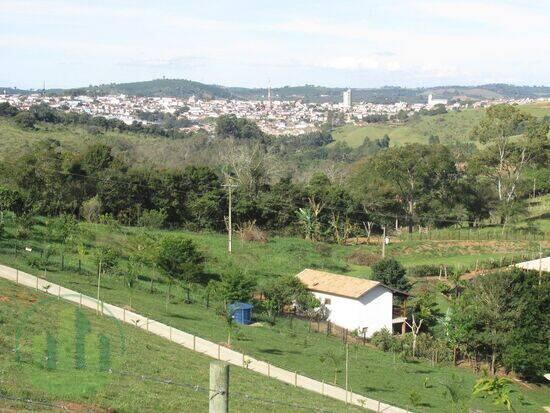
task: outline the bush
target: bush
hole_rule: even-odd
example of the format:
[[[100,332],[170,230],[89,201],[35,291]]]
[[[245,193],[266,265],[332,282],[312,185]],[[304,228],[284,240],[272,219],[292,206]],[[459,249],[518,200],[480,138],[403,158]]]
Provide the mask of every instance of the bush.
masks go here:
[[[347,257],[347,261],[353,264],[365,266],[371,266],[376,263],[381,259],[379,255],[375,254],[366,254],[363,252],[358,250],[353,253]]]
[[[392,258],[386,258],[375,263],[372,267],[373,275],[372,279],[380,282],[388,286],[399,290],[406,291],[410,290],[411,286],[406,278],[406,270],[398,261]]]
[[[438,265],[419,265],[408,268],[407,274],[412,277],[418,277],[437,276],[439,275],[442,267]]]
[[[385,328],[376,332],[371,336],[370,342],[378,348],[378,349],[386,352],[391,350],[396,347],[396,343],[398,339],[394,337],[388,329]]]
[[[240,239],[246,241],[253,241],[263,243],[267,243],[267,236],[266,232],[262,230],[256,225],[255,221],[251,221],[246,223],[241,227],[237,229]]]
[[[163,228],[167,218],[167,213],[163,210],[144,210],[140,216],[138,224],[141,226],[152,229],[158,229]]]
[[[96,196],[82,203],[80,211],[81,216],[89,223],[97,223],[99,220],[101,209],[101,203],[98,197]]]
[[[158,253],[156,258],[158,267],[168,276],[174,279],[181,280],[191,283],[196,281],[203,270],[205,260],[204,256],[195,243],[190,239],[177,235],[171,235],[165,237],[160,244]]]
[[[24,129],[34,129],[34,125],[36,121],[36,120],[35,116],[28,111],[22,111],[13,117],[15,121],[18,126]]]

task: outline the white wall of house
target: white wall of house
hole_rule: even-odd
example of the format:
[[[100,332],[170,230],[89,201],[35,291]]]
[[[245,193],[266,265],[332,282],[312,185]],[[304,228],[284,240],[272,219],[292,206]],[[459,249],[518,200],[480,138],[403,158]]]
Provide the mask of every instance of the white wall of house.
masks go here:
[[[328,320],[338,326],[352,331],[357,330],[361,331],[366,327],[366,337],[372,336],[375,332],[386,328],[391,332],[392,330],[393,306],[393,295],[392,291],[383,286],[377,286],[359,298],[355,299],[318,292],[311,291],[326,306],[329,311],[329,315]],[[330,299],[330,304],[326,303],[326,299]]]

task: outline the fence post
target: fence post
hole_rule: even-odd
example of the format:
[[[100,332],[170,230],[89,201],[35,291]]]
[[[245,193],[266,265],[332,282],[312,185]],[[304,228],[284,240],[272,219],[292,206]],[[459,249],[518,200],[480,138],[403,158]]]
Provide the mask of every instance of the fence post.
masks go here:
[[[270,377],[271,377],[270,370],[270,365],[271,364],[267,363],[267,376]]]
[[[58,301],[60,298],[60,288],[61,288],[59,284],[58,286]]]
[[[221,360],[221,347],[219,343],[218,346],[218,360]]]
[[[173,327],[169,326],[169,338],[171,342],[172,340],[172,328]]]
[[[193,351],[196,351],[196,337],[197,336],[193,335]]]
[[[38,292],[38,278],[39,277],[35,276],[36,280],[36,289]]]
[[[223,363],[216,361],[210,362],[210,375],[209,408],[209,413],[228,413],[228,409],[229,403],[228,404],[229,376],[229,364]]]
[[[82,293],[80,293],[79,307],[81,308],[82,306]]]
[[[322,381],[321,385],[322,384],[321,389],[321,393],[324,397],[324,392],[325,388],[324,390],[325,384],[323,379]]]
[[[18,279],[19,281],[19,271],[20,270],[16,269],[16,284],[20,283],[19,282]]]
[[[295,370],[294,377],[294,385],[297,386],[297,373]]]
[[[123,306],[123,322],[126,322],[126,310]]]
[[[146,330],[149,331],[149,319],[150,318],[146,317]]]

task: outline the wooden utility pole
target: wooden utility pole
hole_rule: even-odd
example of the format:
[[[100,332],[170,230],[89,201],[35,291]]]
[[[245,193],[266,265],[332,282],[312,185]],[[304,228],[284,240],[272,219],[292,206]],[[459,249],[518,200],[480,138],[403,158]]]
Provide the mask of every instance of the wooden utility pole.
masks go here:
[[[382,246],[382,258],[385,258],[385,254],[386,236],[386,228],[384,225],[383,229]]]
[[[231,184],[226,184],[222,186],[228,189],[228,253],[231,254],[232,252],[232,189],[237,187],[239,185]]]
[[[101,276],[102,266],[102,262],[100,259],[98,266],[98,274],[97,293],[97,313],[99,313],[100,307],[100,290]]]
[[[539,287],[542,283],[542,244],[539,244]]]
[[[349,345],[350,344],[346,343],[346,353],[345,372],[345,380],[346,400],[346,404],[349,403],[349,393],[348,389],[349,377]]]
[[[212,361],[210,364],[210,375],[209,408],[209,413],[228,413],[229,399],[229,365],[226,363],[218,361]]]

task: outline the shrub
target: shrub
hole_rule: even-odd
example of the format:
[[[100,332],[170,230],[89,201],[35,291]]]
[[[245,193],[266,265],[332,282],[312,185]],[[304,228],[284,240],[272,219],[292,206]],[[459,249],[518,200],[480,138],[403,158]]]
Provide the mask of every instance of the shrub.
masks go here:
[[[381,330],[376,332],[372,335],[370,342],[374,345],[379,349],[386,352],[391,350],[395,347],[397,339],[392,334],[388,329],[385,328]]]
[[[377,262],[377,263],[372,266],[373,275],[372,279],[378,281],[390,287],[400,290],[406,291],[410,290],[411,286],[406,278],[406,270],[398,261],[392,258],[387,258]]]
[[[267,236],[266,232],[262,230],[256,225],[255,221],[251,221],[246,223],[241,227],[238,228],[237,231],[241,240],[248,241],[253,241],[263,243],[267,243]]]
[[[347,257],[347,261],[353,264],[365,266],[371,266],[376,263],[381,259],[379,255],[375,254],[366,254],[363,252],[358,250],[353,253]]]
[[[413,277],[417,277],[438,276],[441,270],[441,266],[437,265],[418,265],[409,268],[407,272],[409,276]]]
[[[101,209],[101,203],[98,197],[96,196],[82,203],[80,211],[81,216],[89,223],[97,223],[99,220]]]
[[[28,111],[21,111],[14,116],[15,123],[20,127],[24,129],[34,129],[34,125],[36,121],[36,120],[35,116]]]
[[[163,228],[167,218],[167,213],[163,210],[144,210],[140,216],[138,224],[141,226],[152,229],[158,229]]]

